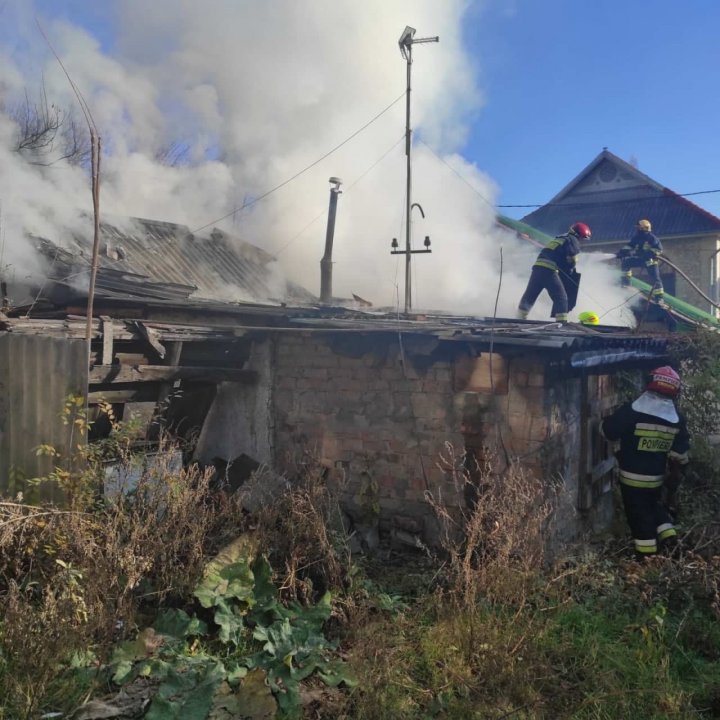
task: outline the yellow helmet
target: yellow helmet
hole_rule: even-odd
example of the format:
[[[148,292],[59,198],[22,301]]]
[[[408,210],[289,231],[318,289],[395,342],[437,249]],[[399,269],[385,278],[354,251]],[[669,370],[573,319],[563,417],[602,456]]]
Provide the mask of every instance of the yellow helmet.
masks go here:
[[[581,324],[588,325],[598,325],[600,322],[599,316],[594,312],[590,311],[586,311],[579,314],[579,320]]]
[[[640,229],[647,232],[650,232],[652,228],[650,221],[646,219],[640,219],[637,224]]]

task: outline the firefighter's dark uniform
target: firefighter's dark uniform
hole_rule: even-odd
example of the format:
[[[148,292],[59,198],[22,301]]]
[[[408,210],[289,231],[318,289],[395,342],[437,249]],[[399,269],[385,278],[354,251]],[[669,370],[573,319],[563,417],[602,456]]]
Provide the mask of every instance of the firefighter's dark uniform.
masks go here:
[[[533,266],[527,287],[519,303],[518,316],[525,319],[542,291],[546,289],[553,302],[553,315],[558,322],[567,322],[568,316],[568,299],[567,294],[559,273],[574,274],[576,264],[580,249],[577,237],[572,232],[556,237],[542,250]]]
[[[638,229],[625,246],[619,251],[618,256],[621,260],[622,277],[623,285],[628,285],[633,274],[632,267],[646,267],[652,287],[652,297],[656,300],[662,300],[664,296],[664,290],[659,269],[659,256],[662,251],[662,246],[658,238],[651,232]]]
[[[657,553],[658,541],[667,540],[677,535],[670,512],[661,503],[662,486],[666,478],[668,458],[682,465],[688,463],[689,437],[685,420],[677,411],[672,400],[646,391],[635,401],[622,406],[602,421],[601,432],[608,440],[621,442],[618,457],[620,486],[626,515],[634,540],[636,552],[642,556]]]

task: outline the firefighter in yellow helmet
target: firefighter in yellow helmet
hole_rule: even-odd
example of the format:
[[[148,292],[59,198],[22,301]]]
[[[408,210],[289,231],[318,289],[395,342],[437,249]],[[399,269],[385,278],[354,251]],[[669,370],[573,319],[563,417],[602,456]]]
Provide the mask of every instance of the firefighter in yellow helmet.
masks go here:
[[[623,287],[629,285],[633,267],[645,267],[652,285],[651,300],[662,303],[664,296],[664,290],[659,270],[659,257],[662,251],[662,246],[658,238],[651,232],[652,228],[649,219],[640,219],[636,226],[636,231],[625,246],[617,253],[616,257],[621,260],[622,278]]]
[[[581,324],[586,325],[600,325],[600,318],[595,312],[591,311],[585,311],[580,313],[578,317]]]

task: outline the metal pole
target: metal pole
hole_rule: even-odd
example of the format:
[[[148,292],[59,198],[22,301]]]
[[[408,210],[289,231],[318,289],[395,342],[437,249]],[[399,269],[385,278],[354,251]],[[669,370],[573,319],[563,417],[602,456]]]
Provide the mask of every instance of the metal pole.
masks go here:
[[[411,277],[411,207],[412,203],[411,194],[412,187],[411,164],[411,154],[412,132],[410,124],[411,102],[411,76],[412,54],[412,43],[407,43],[407,77],[406,100],[406,215],[406,251],[405,274],[405,315],[409,312],[412,306]]]
[[[339,178],[331,177],[330,182],[335,184],[330,191],[329,209],[324,256],[321,260],[321,283],[320,300],[324,303],[330,303],[332,299],[332,253],[338,196],[342,192],[339,188],[341,182]]]
[[[407,69],[406,105],[406,210],[405,214],[406,236],[405,251],[396,250],[398,244],[393,240],[393,249],[392,254],[405,254],[405,315],[412,309],[411,255],[416,252],[429,252],[429,238],[426,243],[426,251],[412,251],[411,246],[411,225],[412,193],[411,157],[412,143],[411,114],[411,84],[412,44],[419,43],[438,42],[440,37],[415,38],[415,29],[407,25],[399,40],[400,53],[406,59]]]

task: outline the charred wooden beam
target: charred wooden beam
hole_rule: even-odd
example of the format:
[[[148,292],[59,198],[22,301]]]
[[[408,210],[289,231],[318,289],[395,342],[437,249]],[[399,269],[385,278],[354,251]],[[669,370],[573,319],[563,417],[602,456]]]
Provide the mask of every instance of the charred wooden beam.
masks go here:
[[[248,384],[254,384],[258,378],[258,372],[251,370],[232,368],[149,365],[124,366],[125,365],[101,365],[93,367],[89,373],[89,385],[111,384],[116,383],[159,382],[165,383],[181,380],[215,383],[226,381]]]
[[[182,342],[169,342],[167,346],[168,353],[166,358],[165,365],[169,367],[178,367],[180,364],[180,358],[182,350]],[[167,399],[172,391],[174,382],[179,378],[174,378],[173,381],[167,382],[162,385],[159,392],[158,401],[158,406],[166,404]]]
[[[112,404],[142,402],[153,402],[157,399],[159,384],[148,384],[137,385],[133,387],[105,389],[95,389],[88,393],[88,404],[91,405],[104,401]]]
[[[157,353],[161,359],[165,358],[166,352],[166,348],[159,342],[157,331],[152,328],[148,327],[142,322],[136,321],[134,324],[142,338],[146,340]]]

